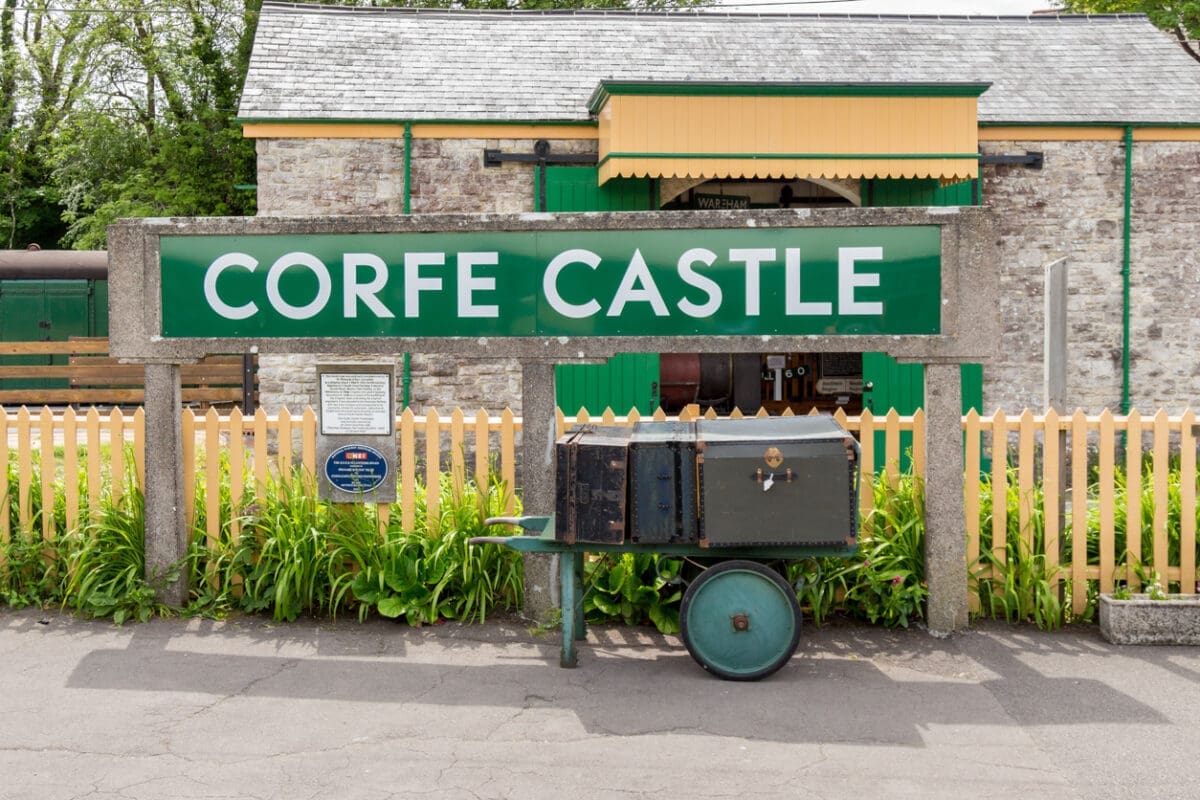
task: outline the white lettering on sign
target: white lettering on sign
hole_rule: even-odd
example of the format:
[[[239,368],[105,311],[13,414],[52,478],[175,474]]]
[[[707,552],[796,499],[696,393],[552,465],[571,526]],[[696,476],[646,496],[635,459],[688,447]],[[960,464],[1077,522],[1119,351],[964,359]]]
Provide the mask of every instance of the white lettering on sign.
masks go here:
[[[760,271],[761,263],[765,261],[774,261],[776,257],[776,251],[772,248],[751,248],[749,249],[730,249],[729,254],[730,260],[745,262],[745,286],[746,290],[745,309],[746,316],[760,316]]]
[[[207,270],[204,279],[203,286],[206,302],[218,315],[231,320],[240,320],[249,318],[258,312],[258,306],[252,300],[240,306],[232,306],[222,300],[217,291],[217,282],[222,272],[233,266],[240,266],[253,273],[258,264],[257,260],[247,254],[234,252],[223,255],[214,260]]]
[[[599,316],[621,317],[631,304],[646,304],[656,317],[670,317],[669,299],[681,313],[695,319],[711,318],[721,310],[724,299],[722,286],[700,270],[716,266],[721,256],[708,248],[685,249],[675,264],[675,273],[684,288],[676,297],[666,297],[658,284],[665,279],[660,271],[657,279],[639,248],[633,250],[612,297],[596,297],[587,270],[598,271],[604,262],[599,254],[583,248],[568,249],[551,258],[542,276],[542,293],[552,311],[572,320]],[[350,320],[363,315],[385,320],[396,316],[381,297],[402,297],[405,318],[420,318],[422,295],[447,291],[444,275],[429,272],[447,266],[448,258],[455,258],[456,317],[500,319],[498,277],[480,272],[500,265],[499,251],[411,252],[403,254],[402,290],[387,292],[392,273],[385,259],[373,253],[343,253],[341,274],[342,316]],[[293,321],[311,319],[328,306],[334,289],[330,269],[316,256],[301,251],[281,255],[266,272],[265,290],[271,308]],[[883,247],[838,247],[836,274],[836,314],[848,316],[882,316],[885,303],[859,299],[859,289],[880,287],[882,274],[860,269],[862,262],[884,260]],[[203,279],[203,294],[211,310],[227,320],[245,320],[261,312],[253,299],[240,304],[221,277],[233,267],[255,273],[260,262],[246,253],[234,252],[219,256],[208,266]],[[784,315],[791,317],[834,315],[834,301],[811,299],[812,276],[807,274],[799,246],[783,248]],[[730,248],[726,264],[742,266],[746,317],[761,316],[762,268],[777,261],[776,248]],[[306,302],[297,304],[281,295],[281,283],[288,270],[307,270],[316,280],[316,290]],[[576,295],[584,291],[582,303],[565,299],[562,289],[568,285]],[[809,278],[810,298],[804,298],[805,277]]]
[[[496,266],[499,262],[499,252],[468,252],[460,253],[457,260],[458,292],[458,317],[463,318],[499,318],[499,306],[494,304],[488,305],[477,305],[474,299],[474,292],[494,292],[496,288],[496,277],[476,277],[472,269],[476,266]]]
[[[842,315],[883,315],[883,302],[860,302],[855,300],[855,287],[879,287],[881,276],[877,273],[856,273],[854,264],[859,260],[883,260],[883,248],[877,247],[844,247],[838,249],[838,313]]]
[[[388,279],[388,268],[383,259],[376,255],[368,253],[348,253],[343,256],[343,313],[346,318],[357,318],[360,300],[377,318],[393,318],[394,314],[380,301],[377,295],[385,286]],[[358,282],[360,266],[374,270],[374,276],[368,283],[362,284]]]
[[[581,263],[595,270],[600,265],[601,259],[596,253],[583,249],[571,249],[557,255],[548,265],[543,277],[543,293],[547,301],[556,312],[571,319],[582,319],[593,316],[601,310],[600,305],[594,298],[583,304],[573,304],[566,301],[558,290],[559,276],[567,266],[576,263]]]
[[[669,311],[650,273],[649,269],[639,249],[636,248],[607,313],[608,317],[619,317],[624,310],[625,304],[629,302],[648,302],[657,317],[669,316]]]
[[[785,313],[790,316],[817,315],[830,315],[832,311],[832,302],[804,302],[801,298],[801,252],[799,248],[785,248]]]
[[[439,291],[442,287],[442,278],[421,278],[420,273],[420,266],[445,266],[445,253],[406,253],[404,257],[404,269],[405,305],[404,314],[406,318],[414,318],[419,317],[419,296],[422,291]]]
[[[677,269],[679,276],[685,283],[704,292],[708,299],[703,304],[697,304],[685,297],[677,303],[677,307],[685,314],[694,318],[710,318],[720,307],[723,299],[720,287],[715,281],[697,272],[693,265],[699,261],[710,267],[717,260],[717,255],[712,251],[702,248],[692,248],[683,253],[678,260]]]
[[[332,290],[330,274],[324,263],[312,255],[301,252],[292,252],[284,255],[277,259],[268,272],[266,285],[268,298],[273,308],[287,318],[298,320],[308,319],[320,312],[328,301]],[[284,272],[288,269],[296,266],[308,268],[316,276],[318,285],[316,296],[307,304],[302,306],[292,305],[283,298],[279,290],[279,284]]]

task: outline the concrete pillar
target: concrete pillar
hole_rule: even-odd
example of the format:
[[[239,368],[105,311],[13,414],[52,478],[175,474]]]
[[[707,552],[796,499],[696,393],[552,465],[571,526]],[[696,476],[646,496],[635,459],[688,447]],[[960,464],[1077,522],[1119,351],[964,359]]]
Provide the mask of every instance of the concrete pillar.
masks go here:
[[[524,515],[549,515],[555,511],[555,480],[553,454],[556,420],[554,363],[540,360],[522,360],[522,438],[520,472]],[[525,555],[524,573],[525,577],[524,616],[535,621],[545,621],[559,604],[557,556]]]
[[[961,425],[961,388],[959,364],[930,363],[925,366],[926,464],[925,501],[926,538],[925,543],[925,572],[929,590],[927,623],[931,633],[941,636],[968,626],[968,589],[963,491],[964,470]]]
[[[145,574],[159,601],[172,606],[185,606],[189,596],[188,573],[184,561],[188,546],[183,485],[181,414],[182,410],[180,368],[179,364],[146,364],[145,369],[145,487]],[[170,575],[173,568],[177,569],[176,575]]]

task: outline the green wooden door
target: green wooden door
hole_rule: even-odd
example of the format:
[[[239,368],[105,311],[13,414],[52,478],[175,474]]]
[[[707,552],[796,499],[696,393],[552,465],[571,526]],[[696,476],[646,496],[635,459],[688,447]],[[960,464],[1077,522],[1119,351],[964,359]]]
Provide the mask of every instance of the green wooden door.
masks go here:
[[[651,414],[660,404],[659,354],[617,354],[605,364],[587,365],[558,365],[555,372],[557,406],[570,416],[582,408],[596,416],[611,407],[616,414],[624,414],[635,407],[642,414]],[[613,179],[600,186],[596,167],[576,167],[546,166],[546,212],[602,211],[643,211],[657,208],[657,182],[643,179]]]
[[[63,341],[73,336],[103,336],[107,334],[107,285],[105,281],[83,280],[47,280],[43,281],[11,280],[0,282],[0,341]],[[0,380],[0,389],[36,389],[67,388],[67,379],[30,378]],[[67,356],[0,356],[0,363],[13,366],[35,366],[66,365]]]

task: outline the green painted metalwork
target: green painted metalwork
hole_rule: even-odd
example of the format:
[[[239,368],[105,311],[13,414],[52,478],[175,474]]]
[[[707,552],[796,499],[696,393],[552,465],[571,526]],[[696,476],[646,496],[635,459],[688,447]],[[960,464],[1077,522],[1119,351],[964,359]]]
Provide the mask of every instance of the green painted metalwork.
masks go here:
[[[1124,171],[1124,198],[1122,284],[1122,380],[1121,413],[1128,414],[1131,406],[1130,371],[1131,353],[1131,332],[1130,327],[1131,305],[1131,244],[1133,164],[1133,127],[1127,126],[1124,133],[1125,156]]]
[[[699,575],[685,592],[680,611],[681,635],[689,652],[700,665],[721,678],[732,680],[752,680],[767,676],[781,667],[794,653],[800,635],[801,615],[794,590],[772,569],[757,562],[734,560],[715,565]]]
[[[790,96],[851,97],[979,97],[990,87],[991,83],[963,82],[931,83],[893,83],[767,82],[737,81],[717,82],[621,81],[603,80],[595,89],[588,102],[589,111],[595,115],[612,95],[655,96],[701,96],[768,97]]]

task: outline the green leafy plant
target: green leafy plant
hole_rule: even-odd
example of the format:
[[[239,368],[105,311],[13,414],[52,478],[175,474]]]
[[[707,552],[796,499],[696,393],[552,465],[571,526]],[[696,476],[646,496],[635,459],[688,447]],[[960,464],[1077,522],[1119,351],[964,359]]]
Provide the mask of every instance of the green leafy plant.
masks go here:
[[[644,624],[650,621],[661,633],[674,634],[680,630],[678,606],[683,594],[680,576],[682,560],[643,553],[622,553],[606,555],[600,558],[587,560],[584,565],[586,591],[583,599],[585,618],[593,622],[606,622],[620,620],[628,624]]]
[[[457,489],[449,475],[443,475],[438,486],[439,515],[431,527],[424,502],[415,508],[416,531],[404,531],[399,526],[400,514],[393,513],[382,536],[378,533],[378,520],[361,507],[340,514],[330,530],[331,610],[349,602],[357,604],[360,620],[372,611],[389,618],[404,618],[411,625],[429,624],[442,619],[472,619],[482,622],[497,604],[510,609],[519,604],[523,591],[523,563],[519,554],[504,547],[471,547],[468,539],[489,534],[483,519],[503,514],[511,497],[498,479],[482,489],[470,480]]]
[[[848,563],[845,559],[833,558],[807,558],[787,564],[787,578],[794,587],[803,610],[807,609],[811,615],[813,623],[819,626],[835,611],[838,604],[846,595],[849,589],[847,568]]]
[[[145,579],[144,531],[145,527],[144,499],[141,491],[135,487],[117,501],[107,494],[102,499],[97,517],[69,537],[68,573],[70,577],[65,591],[64,604],[70,605],[80,614],[96,618],[111,617],[118,626],[131,619],[145,622],[153,616],[166,614],[169,610],[156,600],[154,592]],[[182,565],[176,565],[165,579],[176,580]]]
[[[230,561],[247,569],[242,582],[241,608],[252,611],[270,608],[275,619],[293,621],[302,613],[317,614],[329,608],[329,555],[325,532],[328,527],[327,505],[319,501],[314,486],[300,474],[281,484],[270,487],[264,496],[256,498],[247,516],[239,547],[250,550],[248,557],[235,553]],[[204,580],[205,576],[196,575],[197,580]]]
[[[907,627],[914,620],[923,618],[928,589],[924,579],[924,504],[923,487],[919,478],[907,474],[900,477],[895,486],[883,478],[874,484],[874,505],[863,524],[865,533],[860,543],[860,557],[852,560],[832,578],[846,585],[844,605],[850,614],[876,624]]]
[[[1041,484],[1035,484],[1028,499],[1029,511],[1026,527],[1022,530],[1020,515],[1021,498],[1017,471],[1011,468],[1007,476],[1005,493],[997,499],[990,477],[982,478],[980,505],[980,556],[969,567],[969,582],[978,599],[980,616],[1004,619],[1011,623],[1032,621],[1042,630],[1058,629],[1065,622],[1068,609],[1062,600],[1063,593],[1070,593],[1070,583],[1064,580],[1061,568],[1045,555],[1045,496]],[[1005,512],[1003,557],[994,546],[993,522],[998,502]]]

